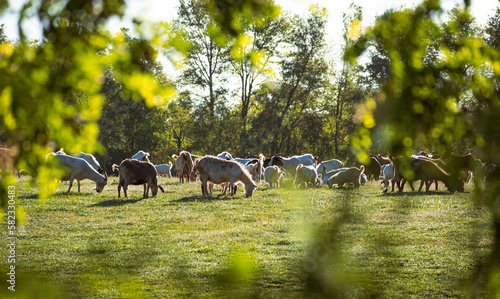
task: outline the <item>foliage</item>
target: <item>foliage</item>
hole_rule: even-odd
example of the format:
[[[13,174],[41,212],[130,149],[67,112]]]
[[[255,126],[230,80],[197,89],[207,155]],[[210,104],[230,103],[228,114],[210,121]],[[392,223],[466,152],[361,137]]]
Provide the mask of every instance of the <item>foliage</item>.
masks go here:
[[[45,165],[45,155],[57,147],[64,147],[69,152],[94,152],[102,149],[97,142],[99,131],[97,122],[100,117],[104,98],[100,93],[102,85],[105,81],[104,69],[112,65],[114,76],[123,83],[123,92],[127,92],[131,98],[143,98],[148,105],[161,105],[173,94],[168,86],[160,84],[148,71],[140,68],[140,61],[143,54],[151,54],[153,52],[124,47],[124,35],[111,36],[105,32],[101,31],[104,21],[110,17],[123,15],[123,1],[111,1],[91,2],[71,0],[63,3],[51,1],[42,1],[37,9],[37,15],[43,25],[43,39],[40,43],[26,42],[21,26],[21,41],[15,44],[5,40],[1,45],[0,80],[0,96],[1,100],[0,119],[3,134],[7,140],[7,146],[16,151],[16,165],[18,169],[24,169],[37,176],[39,181],[47,186],[53,185],[50,179],[58,174],[50,174],[53,170]],[[1,203],[5,207],[7,201],[4,191],[11,180],[2,178]],[[25,18],[31,1],[21,10],[20,23]],[[39,195],[46,198],[50,187]]]
[[[363,118],[363,126],[353,138],[353,145],[361,162],[367,160],[369,148],[372,144],[370,134],[376,126],[385,133],[385,140],[392,154],[409,156],[413,153],[415,146],[426,144],[438,152],[450,151],[453,141],[472,136],[476,147],[480,149],[485,160],[496,164],[500,161],[497,153],[490,150],[498,147],[499,133],[498,122],[494,120],[499,111],[499,96],[494,87],[494,83],[500,72],[500,68],[496,67],[498,54],[474,34],[475,30],[470,27],[470,16],[465,12],[455,10],[449,23],[445,25],[443,31],[434,21],[433,16],[440,11],[439,1],[426,1],[415,9],[394,12],[379,20],[351,49],[348,58],[355,59],[367,50],[370,41],[380,40],[386,51],[390,69],[390,75],[383,83],[377,96],[366,102]],[[496,231],[496,238],[490,262],[491,267],[481,268],[482,275],[492,279],[499,271],[500,242],[498,238],[500,231],[500,218],[497,214],[493,221]],[[499,193],[497,177],[487,187],[488,192],[484,194],[480,193],[486,205],[495,211],[495,202]],[[487,288],[494,294],[498,292],[500,284],[484,282],[478,277],[478,286]],[[438,55],[433,56],[434,60],[426,59],[429,52],[433,53],[437,50]],[[436,41],[435,36],[443,37]]]

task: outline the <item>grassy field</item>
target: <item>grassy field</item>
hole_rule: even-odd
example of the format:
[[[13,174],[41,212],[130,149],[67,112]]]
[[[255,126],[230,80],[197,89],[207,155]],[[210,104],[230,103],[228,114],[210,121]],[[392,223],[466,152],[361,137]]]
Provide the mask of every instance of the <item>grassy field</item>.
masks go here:
[[[38,188],[24,178],[17,184],[18,208],[23,207],[25,214],[24,225],[17,228],[16,259],[16,293],[7,290],[8,230],[5,218],[0,226],[0,235],[4,243],[0,248],[0,263],[3,277],[0,281],[0,297],[75,298],[257,297],[314,298],[321,294],[327,297],[356,298],[375,296],[386,298],[408,298],[469,297],[469,280],[478,262],[483,261],[489,252],[492,236],[489,212],[474,201],[472,186],[467,186],[467,193],[451,194],[447,192],[382,194],[379,184],[373,181],[358,189],[269,189],[263,182],[251,198],[245,198],[241,191],[233,198],[219,195],[220,189],[214,190],[215,196],[202,197],[199,183],[179,184],[176,179],[160,178],[166,193],[152,198],[142,198],[142,186],[130,186],[128,199],[117,199],[117,179],[113,177],[103,193],[92,193],[93,183],[87,180],[82,186],[82,192],[66,194],[67,184],[61,184],[56,194],[45,201],[37,200]]]

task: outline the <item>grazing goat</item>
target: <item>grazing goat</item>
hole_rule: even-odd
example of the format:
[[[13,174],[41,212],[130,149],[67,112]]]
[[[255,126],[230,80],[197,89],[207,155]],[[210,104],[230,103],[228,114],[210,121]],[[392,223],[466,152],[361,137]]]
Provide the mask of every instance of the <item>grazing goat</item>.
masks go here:
[[[71,155],[74,157],[81,158],[85,160],[97,171],[102,174],[106,173],[105,172],[105,171],[100,165],[96,158],[91,154],[80,152],[80,154]]]
[[[245,186],[245,194],[247,198],[252,195],[257,186],[251,178],[250,174],[247,172],[241,164],[231,160],[226,160],[219,158],[210,156],[206,156],[199,159],[196,164],[202,185],[201,184],[202,194],[207,196],[209,193],[207,186],[209,181],[210,183],[217,184],[229,183],[230,193],[233,197],[235,190],[235,182],[241,181]]]
[[[179,181],[180,183],[184,183],[184,177],[186,177],[186,183],[190,181],[190,179],[192,179],[193,174],[194,161],[191,154],[189,152],[185,151],[181,151],[178,157],[175,153],[172,157],[175,161],[175,165],[177,172],[178,177],[179,175]],[[196,179],[196,175],[194,178]]]
[[[469,172],[472,173],[474,172],[476,164],[476,159],[473,153],[468,153],[470,154],[460,156],[453,153],[447,155],[443,155],[442,159],[446,163],[449,173],[457,176],[464,181],[469,181]]]
[[[448,189],[449,193],[453,193],[456,191],[460,192],[464,192],[464,186],[463,182],[456,176],[449,174],[434,162],[429,160],[419,159],[413,159],[410,163],[415,172],[415,180],[421,179],[420,187],[418,191],[420,192],[425,182],[426,188],[426,192],[429,192],[429,187],[432,181],[437,180],[442,181]]]
[[[152,196],[156,196],[159,188],[164,193],[164,189],[158,185],[157,178],[157,173],[156,169],[152,163],[145,161],[138,160],[134,159],[124,159],[120,165],[113,164],[112,169],[119,172],[118,198],[120,198],[120,191],[123,186],[124,195],[127,199],[127,193],[128,185],[139,185],[143,184],[144,188],[143,195],[144,198],[148,197],[149,193],[149,189],[151,188]]]
[[[312,165],[316,166],[317,162],[317,157],[313,156],[310,154],[304,154],[306,155],[294,156],[287,158],[280,156],[274,156],[272,157],[269,165],[274,166],[272,165],[276,165],[284,169],[288,173],[293,176],[295,176],[296,169],[299,164],[303,164],[305,166]]]
[[[293,183],[293,184],[297,189],[303,182],[305,187],[307,187],[309,183],[313,185],[319,185],[320,183],[318,176],[316,172],[316,168],[312,165],[304,166],[303,164],[299,164],[296,169],[295,179]]]
[[[334,184],[336,184],[340,187],[344,187],[342,186],[347,183],[351,183],[354,184],[355,188],[359,188],[360,184],[361,184],[360,179],[365,169],[363,165],[359,168],[353,167],[346,169],[348,170],[341,171],[330,177],[327,181],[327,183],[330,189]]]
[[[135,159],[150,162],[149,158],[150,154],[141,150],[139,152],[132,156],[132,159]]]
[[[279,188],[280,168],[277,166],[269,166],[265,168],[264,173],[264,179],[267,184],[268,182],[269,188],[275,188],[273,187]]]
[[[162,175],[166,175],[168,177],[166,178],[171,178],[171,170],[173,165],[172,162],[167,163],[169,164],[165,164],[155,165],[156,171],[157,169],[158,176]]]
[[[72,187],[74,181],[76,178],[78,185],[78,192],[80,192],[80,181],[86,179],[90,179],[96,183],[95,189],[99,194],[107,184],[107,175],[105,174],[103,175],[99,173],[86,161],[84,159],[66,155],[67,154],[63,154],[49,153],[46,158],[48,161],[53,159],[59,163],[63,170],[63,174],[61,180],[70,182],[69,187],[67,192],[69,193]]]
[[[344,168],[340,168],[332,170],[327,172],[323,172],[321,175],[321,180],[324,185],[330,177],[331,179],[331,177],[339,172],[344,171],[350,168],[346,167],[342,167]]]
[[[96,158],[91,154],[80,152],[80,154],[79,154],[70,155],[77,158],[81,158],[88,162],[93,168],[101,174],[105,175],[105,171],[100,165]],[[54,154],[59,155],[67,155],[64,151],[64,149],[62,148]]]
[[[439,180],[444,183],[450,193],[454,193],[455,191],[462,192],[464,191],[464,183],[460,180],[458,176],[447,172],[435,162],[428,159],[418,158],[414,158],[407,162],[404,161],[403,158],[392,158],[395,170],[394,175],[394,180],[398,186],[399,191],[403,191],[405,183],[408,182],[412,191],[414,191],[414,188],[412,184],[413,181],[421,180],[419,191],[421,191],[423,184],[426,184],[426,192],[428,192],[431,181]]]
[[[317,174],[320,174],[325,173],[332,170],[344,167],[344,163],[341,161],[336,159],[332,159],[332,160],[323,161],[320,163],[319,164],[316,169]]]

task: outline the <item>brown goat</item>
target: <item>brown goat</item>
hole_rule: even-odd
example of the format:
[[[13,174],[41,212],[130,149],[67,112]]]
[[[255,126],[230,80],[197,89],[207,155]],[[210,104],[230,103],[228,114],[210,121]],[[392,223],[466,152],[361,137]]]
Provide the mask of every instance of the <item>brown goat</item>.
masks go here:
[[[448,173],[433,161],[426,159],[412,159],[407,164],[400,158],[395,158],[394,161],[395,173],[395,177],[398,181],[398,185],[399,191],[403,191],[405,183],[408,182],[412,191],[414,191],[412,183],[414,181],[421,180],[419,191],[420,192],[424,184],[426,184],[426,192],[428,192],[431,182],[437,180],[442,181],[448,189],[450,193],[454,193],[455,191],[462,192],[464,191],[463,183],[456,175]]]
[[[151,163],[146,161],[142,161],[134,159],[127,159],[122,161],[120,165],[112,164],[113,171],[118,171],[119,173],[118,198],[120,198],[120,190],[123,186],[124,194],[125,198],[127,198],[127,193],[128,185],[138,185],[143,184],[144,188],[143,197],[148,197],[149,193],[149,189],[151,188],[152,196],[156,196],[159,188],[164,193],[164,189],[158,185],[157,180],[157,172],[155,166]]]
[[[179,155],[178,156],[174,154],[172,157],[175,161],[175,165],[177,172],[178,177],[179,175],[179,181],[180,183],[184,183],[184,177],[186,177],[186,183],[190,181],[190,178],[192,181],[192,176],[194,164],[192,155],[189,152],[185,151],[181,151]]]
[[[361,166],[360,168],[353,167],[349,168],[346,170],[338,172],[327,180],[327,183],[330,189],[334,184],[336,184],[340,187],[344,187],[342,186],[347,183],[351,183],[354,184],[355,188],[359,188],[361,183],[360,182],[361,174],[365,171],[365,167]]]
[[[233,197],[235,190],[235,182],[241,181],[245,186],[245,195],[248,197],[252,195],[257,186],[251,178],[250,174],[244,168],[240,163],[231,160],[227,160],[211,156],[206,156],[199,159],[196,164],[200,176],[202,192],[203,195],[209,195],[208,183],[218,184],[229,183],[230,193]]]
[[[372,177],[373,177],[377,182],[381,174],[381,165],[379,161],[374,157],[370,157],[369,163],[366,165],[365,166],[365,173],[369,182]]]
[[[466,155],[457,155],[453,153],[447,155],[443,155],[442,159],[446,163],[448,171],[452,174],[458,176],[463,180],[468,182],[469,176],[469,171],[471,172],[475,170],[476,159],[474,154],[470,153]]]
[[[429,192],[429,187],[432,181],[437,180],[442,181],[448,189],[450,193],[454,193],[456,191],[460,192],[464,192],[463,182],[456,176],[449,174],[434,162],[429,160],[417,159],[413,159],[410,164],[415,171],[415,178],[416,180],[420,179],[421,181],[420,187],[418,191],[420,192],[425,182],[426,185],[426,192]]]

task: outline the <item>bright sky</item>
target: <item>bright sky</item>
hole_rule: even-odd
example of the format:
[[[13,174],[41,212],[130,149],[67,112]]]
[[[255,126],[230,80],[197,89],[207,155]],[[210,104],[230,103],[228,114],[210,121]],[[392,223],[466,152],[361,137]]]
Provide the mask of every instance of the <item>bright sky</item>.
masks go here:
[[[379,15],[388,9],[392,8],[411,7],[422,2],[419,0],[361,0],[343,1],[321,0],[275,0],[276,4],[280,5],[285,9],[293,13],[303,15],[307,14],[309,6],[313,4],[319,4],[319,6],[327,8],[329,12],[329,21],[327,29],[331,39],[337,39],[341,37],[342,23],[342,15],[348,8],[352,1],[363,8],[363,19],[362,26],[365,27],[373,24],[376,15]],[[168,21],[175,17],[179,0],[125,0],[128,6],[124,20],[115,19],[110,21],[108,27],[110,31],[117,32],[121,26],[133,29],[130,21],[133,17],[137,17],[154,22],[159,21]],[[497,6],[500,5],[498,0],[472,0],[471,10],[479,25],[484,25],[489,17],[493,16]],[[11,7],[4,15],[0,17],[0,23],[6,24],[7,36],[11,39],[18,39],[16,12],[27,0],[9,0]],[[36,20],[29,20],[23,26],[28,38],[33,39],[41,37],[41,30],[39,25]],[[441,0],[442,5],[445,9],[449,10],[458,4],[463,6],[463,0]]]

